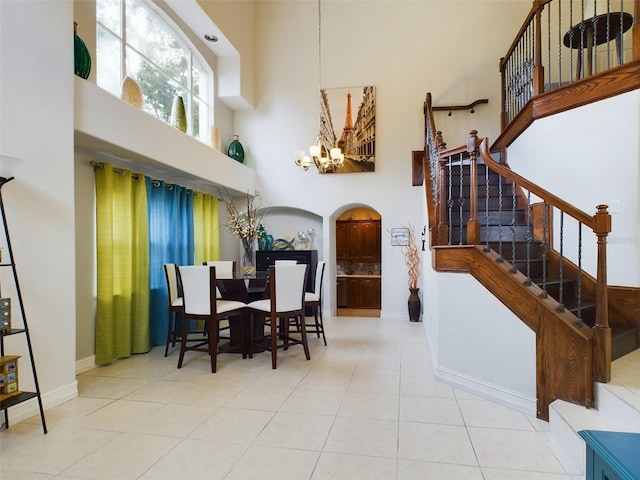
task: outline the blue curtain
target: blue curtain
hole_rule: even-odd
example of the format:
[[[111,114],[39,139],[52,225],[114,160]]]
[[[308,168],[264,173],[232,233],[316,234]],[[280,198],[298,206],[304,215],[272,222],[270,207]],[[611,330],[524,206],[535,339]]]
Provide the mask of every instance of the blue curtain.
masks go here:
[[[148,207],[149,227],[150,315],[150,338],[151,346],[164,345],[166,341],[168,316],[167,304],[168,300],[166,282],[163,266],[166,263],[174,263],[178,265],[193,265],[194,256],[193,194],[191,190],[186,188],[151,179],[147,177],[146,180]]]

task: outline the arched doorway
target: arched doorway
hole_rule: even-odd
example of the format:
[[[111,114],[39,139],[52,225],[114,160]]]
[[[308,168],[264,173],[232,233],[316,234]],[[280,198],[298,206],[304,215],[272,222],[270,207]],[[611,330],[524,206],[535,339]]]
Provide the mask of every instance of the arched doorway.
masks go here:
[[[336,281],[337,316],[362,316],[379,317],[381,306],[381,217],[379,213],[369,207],[356,207],[343,212],[336,220]]]

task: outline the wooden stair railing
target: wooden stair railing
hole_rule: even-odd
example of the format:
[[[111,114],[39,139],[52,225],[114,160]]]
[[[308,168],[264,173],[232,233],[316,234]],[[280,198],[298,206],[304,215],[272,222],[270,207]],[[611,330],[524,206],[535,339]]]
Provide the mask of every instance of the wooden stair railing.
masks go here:
[[[538,417],[548,420],[548,405],[558,398],[589,407],[593,405],[593,380],[609,382],[611,358],[611,332],[608,322],[606,271],[606,237],[610,230],[610,218],[605,206],[599,206],[596,215],[590,216],[510,170],[507,166],[495,161],[489,153],[487,139],[479,140],[473,131],[466,146],[446,150],[440,134],[438,140],[427,141],[425,149],[437,152],[438,160],[433,163],[425,151],[424,181],[429,211],[430,244],[434,258],[433,265],[436,270],[471,273],[531,328],[536,334]],[[490,170],[518,187],[513,193],[513,207],[526,201],[523,190],[538,197],[543,203],[542,211],[554,208],[573,218],[594,232],[598,240],[597,278],[592,289],[596,293],[594,321],[592,328],[574,315],[561,301],[547,296],[546,288],[556,293],[568,281],[581,286],[587,284],[586,278],[576,280],[562,279],[562,268],[572,271],[581,269],[550,249],[548,263],[556,273],[560,269],[559,283],[550,282],[543,289],[515,267],[515,257],[509,259],[513,264],[506,262],[501,250],[488,240],[492,234],[478,220],[477,181],[469,181],[464,193],[465,200],[456,206],[468,221],[459,227],[451,226],[452,199],[445,196],[445,186],[452,183],[445,173],[447,164],[451,167],[451,158],[466,168],[470,179],[477,178],[477,162],[481,162],[484,170]],[[546,246],[553,245],[551,231],[535,234]],[[452,241],[451,228],[456,229],[459,240],[456,246]],[[426,139],[434,125],[426,120]],[[430,172],[434,165],[438,169],[436,175]],[[425,108],[430,104],[428,96]],[[482,236],[486,246],[481,245]]]
[[[597,238],[596,287],[596,311],[595,324],[593,328],[594,339],[593,352],[593,377],[595,381],[609,382],[611,378],[611,332],[608,315],[606,244],[608,235],[611,231],[611,217],[607,210],[607,205],[598,205],[596,214],[591,216],[569,204],[555,195],[538,186],[517,174],[504,165],[494,161],[489,151],[488,139],[484,138],[480,145],[480,152],[482,159],[487,166],[520,188],[537,196],[546,204],[572,217],[578,222],[593,231]]]
[[[531,9],[500,63],[501,81],[501,132],[507,130],[512,123],[520,124],[516,129],[522,129],[522,123],[531,119],[533,113],[540,110],[529,102],[546,93],[558,89],[571,89],[574,83],[585,93],[592,88],[591,74],[598,75],[610,70],[615,77],[615,86],[608,82],[609,87],[619,91],[633,89],[640,60],[640,0],[633,0],[616,3],[605,0],[594,0],[590,3],[583,0],[533,0]],[[563,39],[571,30],[585,35],[584,44],[588,42],[586,28],[578,30],[576,26],[587,24],[597,14],[606,31],[606,35],[599,35],[597,44],[591,46],[596,58],[608,59],[600,65],[596,61],[592,72],[582,65],[585,70],[581,77],[574,67],[592,62],[587,49],[577,48],[579,38]],[[634,23],[627,30],[628,24],[622,25],[619,9]],[[620,36],[621,49],[618,56],[615,31],[624,30]],[[630,55],[622,45],[625,38],[630,39]],[[595,82],[596,86],[602,87],[601,82]],[[560,97],[567,98],[566,91]],[[519,114],[526,110],[524,117]]]

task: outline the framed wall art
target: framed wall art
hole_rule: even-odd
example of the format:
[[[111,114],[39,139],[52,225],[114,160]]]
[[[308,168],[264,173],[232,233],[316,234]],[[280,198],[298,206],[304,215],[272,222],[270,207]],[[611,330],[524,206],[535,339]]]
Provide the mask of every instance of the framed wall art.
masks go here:
[[[391,246],[407,246],[409,242],[409,228],[391,228]]]
[[[335,146],[339,147],[345,156],[344,164],[339,168],[329,173],[375,172],[375,87],[371,86],[363,87],[333,88],[324,89],[320,91],[321,98],[320,125],[319,137],[323,139],[323,147],[328,150]]]

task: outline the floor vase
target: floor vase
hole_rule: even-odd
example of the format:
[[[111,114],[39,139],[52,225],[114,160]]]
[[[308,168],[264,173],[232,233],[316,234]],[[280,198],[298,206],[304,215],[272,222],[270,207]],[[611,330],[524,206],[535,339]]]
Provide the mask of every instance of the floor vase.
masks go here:
[[[421,302],[418,293],[420,288],[409,288],[410,292],[410,295],[408,299],[408,308],[409,318],[411,322],[420,322]]]

